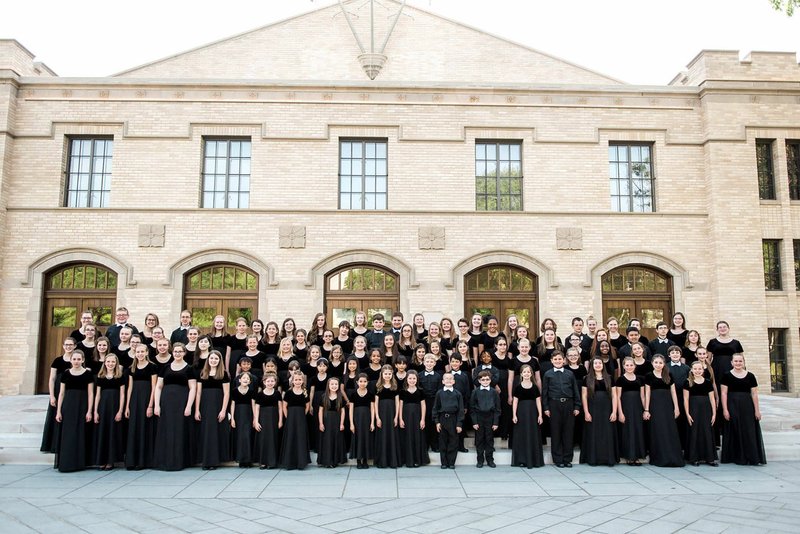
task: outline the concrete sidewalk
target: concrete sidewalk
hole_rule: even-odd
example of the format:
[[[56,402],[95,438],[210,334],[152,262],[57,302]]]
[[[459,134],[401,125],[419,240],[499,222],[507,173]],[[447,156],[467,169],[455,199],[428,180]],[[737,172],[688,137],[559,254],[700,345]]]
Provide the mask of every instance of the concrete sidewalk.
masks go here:
[[[455,531],[464,534],[476,532],[677,532],[796,532],[800,508],[800,462],[773,462],[763,467],[705,466],[674,469],[640,466],[554,468],[550,466],[531,470],[508,467],[494,469],[460,466],[453,471],[436,468],[359,470],[349,467],[322,469],[310,465],[305,471],[265,471],[232,467],[209,471],[194,469],[170,473],[151,471],[87,471],[64,475],[42,465],[0,465],[0,529],[5,534],[39,532],[57,533],[200,532],[300,532],[402,532],[433,533]]]

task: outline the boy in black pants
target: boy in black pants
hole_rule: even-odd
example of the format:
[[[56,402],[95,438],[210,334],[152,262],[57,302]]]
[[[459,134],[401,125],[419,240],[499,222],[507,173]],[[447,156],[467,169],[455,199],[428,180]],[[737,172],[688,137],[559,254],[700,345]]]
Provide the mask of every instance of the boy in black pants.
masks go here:
[[[436,394],[442,387],[442,375],[434,370],[437,357],[432,354],[426,354],[424,358],[424,370],[419,373],[419,386],[423,391],[426,405],[425,424],[425,431],[428,447],[434,452],[439,452],[438,444],[439,440],[438,434],[432,418],[432,408],[435,402]]]
[[[497,467],[493,459],[494,447],[494,437],[493,432],[498,428],[501,411],[499,393],[491,387],[492,375],[488,370],[483,370],[477,375],[480,386],[471,393],[469,412],[471,416],[475,433],[475,441],[477,452],[476,468],[482,468],[485,462],[491,468]]]
[[[461,393],[463,399],[465,415],[465,420],[469,425],[469,415],[466,410],[469,404],[470,396],[472,388],[472,383],[471,378],[467,372],[461,370],[462,362],[461,358],[457,355],[450,356],[450,371],[453,376],[454,382],[454,389]],[[458,448],[459,452],[468,452],[464,445],[465,433],[460,433],[458,441]]]
[[[576,416],[580,413],[581,397],[576,380],[571,370],[564,368],[564,356],[558,352],[554,352],[551,357],[553,368],[547,371],[543,377],[542,400],[545,415],[550,418],[551,438],[551,450],[553,461],[559,468],[572,468],[573,452],[573,435]]]
[[[432,418],[436,425],[436,429],[439,434],[439,447],[441,462],[441,469],[455,469],[455,464],[458,451],[458,436],[462,432],[464,416],[464,402],[461,394],[454,389],[454,379],[452,373],[445,373],[442,380],[444,388],[437,392],[432,411]]]

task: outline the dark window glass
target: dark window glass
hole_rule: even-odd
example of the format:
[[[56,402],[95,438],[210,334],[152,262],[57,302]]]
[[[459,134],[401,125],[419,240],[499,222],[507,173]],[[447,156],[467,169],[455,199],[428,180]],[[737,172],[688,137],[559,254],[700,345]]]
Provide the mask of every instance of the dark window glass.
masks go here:
[[[800,200],[800,141],[786,141],[787,166],[790,195],[791,200]]]
[[[769,347],[770,374],[772,391],[775,392],[785,392],[789,390],[788,385],[787,353],[786,340],[786,329],[778,328],[774,329],[768,329]]]
[[[780,246],[780,240],[763,240],[763,258],[765,285],[766,290],[782,290],[781,269]]]
[[[773,144],[773,140],[756,140],[756,150],[758,181],[759,189],[759,198],[763,200],[771,200],[776,199],[774,177],[773,154],[772,148]]]

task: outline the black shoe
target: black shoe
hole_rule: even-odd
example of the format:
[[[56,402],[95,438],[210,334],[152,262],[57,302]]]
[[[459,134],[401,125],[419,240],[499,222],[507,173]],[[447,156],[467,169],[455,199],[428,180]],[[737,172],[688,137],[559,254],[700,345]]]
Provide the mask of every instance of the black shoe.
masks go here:
[[[266,465],[260,465],[259,468],[261,470],[265,470],[269,467]]]
[[[718,465],[719,465],[717,461],[709,461],[711,462],[707,462],[707,466],[708,465],[712,467],[718,467]]]
[[[556,466],[558,468],[564,468],[565,466],[565,464],[561,463],[557,463]]]
[[[572,468],[572,463],[570,462],[565,462],[564,465],[564,467],[568,468]]]
[[[496,465],[493,459],[488,459],[487,462],[488,467],[492,468],[496,468]]]
[[[699,461],[696,461],[692,462],[692,465],[695,466],[699,466],[700,464],[700,462]]]
[[[444,464],[443,463],[440,467],[440,469],[448,469],[448,465]]]
[[[449,464],[449,469],[454,469],[457,467],[453,464],[451,464],[450,466]]]
[[[478,460],[476,464],[477,469],[478,468],[482,468],[484,464],[485,463],[481,460]]]
[[[460,447],[458,450],[459,452],[466,453],[470,451],[465,447]]]

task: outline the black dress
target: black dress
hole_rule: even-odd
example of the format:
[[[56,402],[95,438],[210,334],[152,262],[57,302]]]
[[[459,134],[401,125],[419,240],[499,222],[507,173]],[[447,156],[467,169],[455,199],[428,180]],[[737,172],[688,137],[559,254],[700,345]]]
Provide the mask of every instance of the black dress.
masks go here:
[[[671,384],[666,384],[662,378],[656,376],[651,372],[645,376],[645,384],[650,386],[650,400],[649,409],[650,413],[649,438],[649,464],[661,467],[683,467],[685,463],[682,454],[681,445],[674,413],[676,407],[673,402],[671,391]],[[669,373],[665,367],[661,373]]]
[[[261,465],[271,468],[278,467],[280,455],[280,437],[281,429],[278,428],[281,396],[276,388],[271,395],[262,390],[255,395],[255,401],[259,408],[259,416],[258,421],[261,426],[261,431],[256,434],[255,460]]]
[[[585,422],[582,405],[582,402],[579,410],[579,414],[574,419],[573,442],[574,447],[581,447],[582,444]],[[576,382],[581,386],[588,373],[587,368],[582,364],[580,364],[574,368],[570,365],[566,365],[565,368],[571,370],[575,378]],[[545,418],[545,424],[548,424],[549,418]]]
[[[629,380],[623,375],[616,380],[615,387],[620,388],[620,406],[626,422],[618,422],[619,434],[620,456],[631,462],[646,457],[646,443],[644,429],[642,395],[641,389],[644,385],[644,379],[637,375],[634,380]]]
[[[239,338],[234,334],[228,336],[225,342],[226,346],[225,350],[221,350],[221,355],[225,356],[227,348],[230,348],[230,358],[228,371],[230,376],[235,377],[236,375],[236,366],[241,356],[247,351],[246,338]],[[216,344],[214,344],[214,345],[216,349]]]
[[[500,374],[498,385],[500,389],[500,397],[501,415],[498,428],[494,435],[503,439],[508,439],[512,429],[512,407],[508,404],[509,390],[508,383],[509,371],[514,369],[514,361],[510,355],[506,354],[504,358],[498,358],[494,352],[492,355],[492,365],[498,369]]]
[[[129,384],[130,390],[129,413],[125,462],[126,467],[130,469],[140,469],[153,466],[152,462],[155,443],[155,434],[157,418],[153,416],[148,417],[147,412],[152,392],[152,376],[157,375],[157,366],[152,363],[148,363],[144,368],[136,368],[130,376]]]
[[[687,384],[686,390],[689,394],[689,414],[694,422],[688,426],[687,439],[687,447],[685,451],[686,460],[693,463],[698,462],[715,462],[717,457],[711,420],[712,414],[711,401],[709,394],[714,391],[710,380],[704,380],[702,384]]]
[[[400,428],[400,453],[401,463],[407,467],[417,467],[421,465],[428,465],[430,461],[427,450],[427,440],[424,430],[419,427],[422,416],[422,404],[425,400],[425,395],[421,388],[416,388],[413,393],[405,390],[400,391],[400,400],[402,404],[402,417],[405,428]]]
[[[117,421],[115,419],[120,410],[124,411],[124,406],[120,407],[120,390],[124,388],[128,381],[127,373],[123,373],[119,378],[96,378],[96,386],[100,396],[97,411],[100,418],[94,429],[94,464],[99,466],[110,465],[123,461],[125,451],[124,428],[124,419]]]
[[[255,439],[253,425],[253,415],[252,402],[255,397],[256,391],[255,386],[251,385],[243,395],[238,387],[231,389],[231,400],[234,404],[235,402],[233,416],[236,426],[232,433],[232,455],[234,460],[241,465],[251,465],[255,460],[254,448],[255,444]]]
[[[373,457],[373,434],[370,429],[371,417],[371,407],[374,403],[375,393],[368,388],[366,394],[362,396],[356,391],[348,397],[353,407],[353,418],[352,422],[355,428],[351,443],[350,457],[365,462]]]
[[[380,419],[382,427],[378,427],[376,418],[375,439],[375,454],[374,452],[375,466],[383,468],[388,467],[395,468],[400,465],[400,456],[398,427],[394,427],[394,420],[396,415],[396,408],[395,401],[399,395],[399,391],[386,388],[382,388],[377,394],[378,402],[376,417]]]
[[[766,458],[760,425],[755,416],[755,409],[750,390],[758,386],[756,378],[752,373],[748,372],[744,378],[737,378],[730,371],[722,377],[720,384],[727,387],[727,405],[730,419],[724,422],[723,429],[721,459],[722,463],[735,463],[741,465],[748,465],[766,464]]]
[[[91,372],[86,369],[82,374],[74,375],[68,370],[61,375],[61,387],[64,391],[61,410],[62,420],[57,431],[58,441],[56,449],[55,466],[61,472],[71,472],[85,469],[90,464],[91,444],[90,438],[91,434],[90,425],[86,421],[86,415],[89,411],[88,396],[88,386],[93,384],[94,378]]]
[[[224,397],[224,384],[230,384],[230,377],[225,373],[222,379],[211,377],[197,379],[201,388],[199,411],[201,418],[199,426],[197,450],[199,463],[205,468],[218,466],[230,459],[230,426],[227,416],[227,406],[223,405]],[[218,416],[221,410],[225,412],[225,418],[219,423]]]
[[[160,377],[163,381],[163,385],[160,399],[160,414],[157,426],[156,441],[154,456],[154,467],[159,470],[170,471],[180,470],[191,465],[193,456],[192,451],[191,434],[193,417],[184,415],[190,392],[189,382],[196,379],[195,370],[187,364],[179,370],[173,370],[170,365],[165,368]]]
[[[588,388],[586,377],[582,386],[587,389],[587,402],[588,412],[592,419],[591,423],[585,420],[580,457],[580,462],[590,465],[603,465],[614,466],[619,460],[617,441],[617,432],[614,424],[610,420],[613,405],[611,397],[612,393],[603,380],[595,380],[595,390],[593,395]]]
[[[284,426],[280,462],[281,467],[288,470],[299,469],[304,469],[310,462],[308,435],[308,428],[305,411],[306,405],[309,401],[307,393],[297,394],[290,388],[284,394],[283,400],[287,405],[287,411]]]
[[[52,406],[48,403],[40,451],[54,453],[57,451],[59,437],[58,433],[60,426],[56,421],[56,414],[57,410],[56,406]],[[65,360],[63,356],[58,356],[52,361],[50,368],[56,371],[54,387],[54,395],[57,402],[61,387],[61,379],[64,372],[71,368],[71,361]]]
[[[539,467],[544,465],[543,449],[540,428],[538,421],[540,414],[535,400],[541,396],[539,389],[534,382],[530,388],[524,388],[521,383],[514,386],[513,397],[517,399],[517,422],[513,433],[511,466],[524,466],[528,468]]]
[[[643,378],[653,371],[653,367],[650,361],[645,360],[642,364],[636,364],[635,362],[635,367],[634,374]]]
[[[324,425],[324,431],[320,431],[319,438],[317,464],[321,466],[334,467],[347,462],[347,453],[344,442],[344,433],[341,429],[342,417],[342,410],[346,410],[346,403],[343,399],[341,406],[337,407],[336,399],[329,400],[329,405],[327,409],[324,407],[324,397],[318,409],[317,414],[318,416],[321,409]],[[319,417],[315,420],[319,423]]]

